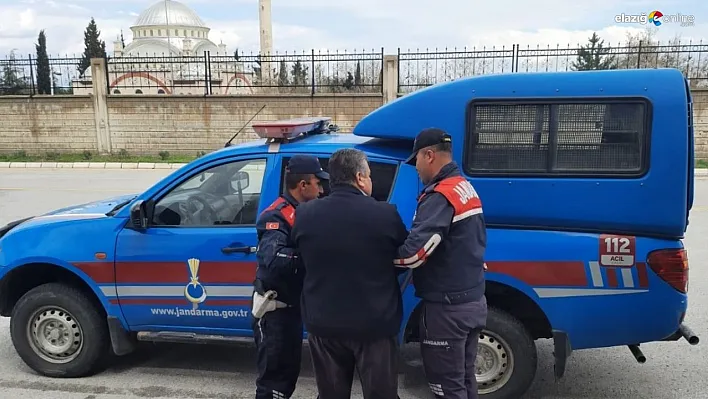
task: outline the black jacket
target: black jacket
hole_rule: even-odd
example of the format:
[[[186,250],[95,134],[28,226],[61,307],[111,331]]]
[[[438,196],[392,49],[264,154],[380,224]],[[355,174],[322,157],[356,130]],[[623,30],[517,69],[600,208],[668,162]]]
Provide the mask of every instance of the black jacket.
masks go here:
[[[459,168],[455,162],[451,162],[442,168],[440,172],[424,189],[420,196],[411,231],[405,243],[398,251],[398,259],[394,262],[397,266],[413,269],[413,283],[417,296],[429,301],[448,303],[460,303],[477,301],[484,295],[485,289],[484,264],[487,236],[481,201],[472,185],[460,173]]]
[[[366,340],[392,337],[398,333],[402,318],[402,301],[397,276],[399,272],[393,265],[397,250],[407,237],[407,230],[394,205],[378,201],[365,195],[355,187],[334,185],[329,196],[301,204],[298,208],[297,219],[292,230],[292,241],[299,251],[305,272],[302,300],[302,313],[304,325],[307,331],[315,336],[346,339]]]
[[[300,302],[300,297],[302,286],[302,272],[300,263],[297,257],[297,253],[290,240],[291,229],[295,219],[295,211],[299,204],[290,194],[284,194],[276,199],[271,205],[262,212],[257,221],[258,250],[256,254],[258,263],[254,284],[255,290],[262,294],[268,290],[275,290],[278,294],[277,299],[292,306],[298,306]]]

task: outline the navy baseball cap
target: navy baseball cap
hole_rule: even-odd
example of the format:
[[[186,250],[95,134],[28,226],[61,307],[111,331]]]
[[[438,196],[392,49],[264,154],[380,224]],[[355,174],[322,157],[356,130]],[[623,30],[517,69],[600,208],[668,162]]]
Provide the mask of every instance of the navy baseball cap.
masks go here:
[[[434,128],[428,128],[421,131],[415,138],[413,152],[406,161],[406,164],[415,165],[416,156],[419,150],[431,146],[452,141],[451,136],[442,129]]]
[[[325,180],[329,180],[329,174],[323,170],[317,157],[305,155],[294,155],[289,161],[286,169],[288,173],[301,174],[313,174],[319,178]]]

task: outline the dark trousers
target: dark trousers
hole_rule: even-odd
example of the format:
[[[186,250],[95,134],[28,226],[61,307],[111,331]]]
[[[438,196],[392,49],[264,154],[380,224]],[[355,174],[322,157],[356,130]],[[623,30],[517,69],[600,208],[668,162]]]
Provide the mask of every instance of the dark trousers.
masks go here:
[[[294,307],[290,308],[283,308],[267,313],[260,319],[253,319],[253,326],[254,336],[257,347],[257,358],[258,376],[256,380],[256,399],[283,399],[290,398],[294,391],[299,377],[301,365],[303,332],[302,322],[299,308]]]
[[[362,342],[319,337],[308,334],[308,339],[318,391],[319,399],[349,399],[353,382],[354,372],[358,371],[364,399],[396,399],[398,386],[398,345],[396,337],[392,337],[368,342]]]
[[[478,399],[478,390],[475,372],[475,362],[477,354],[479,336],[482,329],[486,326],[487,308],[486,297],[478,301],[461,304],[451,304],[423,301],[419,327],[421,340],[421,352],[425,373],[431,390],[436,398],[455,399]]]

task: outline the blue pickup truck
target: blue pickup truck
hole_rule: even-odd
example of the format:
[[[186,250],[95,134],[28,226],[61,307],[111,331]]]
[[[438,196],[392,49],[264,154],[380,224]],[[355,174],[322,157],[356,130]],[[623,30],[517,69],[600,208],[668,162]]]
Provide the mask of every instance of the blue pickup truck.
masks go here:
[[[252,339],[250,304],[256,265],[256,218],[283,190],[283,168],[293,154],[315,154],[326,170],[329,156],[339,148],[354,147],[366,152],[371,165],[374,199],[394,203],[410,228],[421,184],[414,168],[402,162],[411,153],[413,137],[422,129],[433,126],[445,129],[453,136],[454,157],[481,197],[488,226],[487,271],[488,325],[479,337],[478,382],[483,398],[518,398],[530,385],[537,369],[536,339],[553,339],[556,376],[561,377],[573,350],[625,346],[640,363],[646,360],[638,345],[682,338],[695,345],[699,338],[683,323],[688,304],[688,260],[682,242],[693,200],[693,135],[691,94],[682,74],[672,69],[488,75],[436,85],[390,102],[363,118],[349,135],[333,132],[326,117],[274,122],[253,126],[263,138],[212,152],[173,172],[144,192],[71,207],[9,223],[0,229],[0,315],[11,317],[11,339],[18,354],[33,370],[50,377],[77,377],[93,374],[109,364],[110,354],[123,355],[135,350],[137,341],[228,342]],[[403,275],[401,281],[405,317],[400,330],[400,342],[417,342],[418,301]]]

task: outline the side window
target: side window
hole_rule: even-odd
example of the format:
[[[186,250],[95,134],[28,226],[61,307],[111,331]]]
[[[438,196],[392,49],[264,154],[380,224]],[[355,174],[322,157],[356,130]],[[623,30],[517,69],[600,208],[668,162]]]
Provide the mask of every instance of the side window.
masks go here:
[[[393,163],[387,163],[369,160],[372,182],[372,197],[379,201],[388,201],[397,171],[397,165]],[[281,167],[281,192],[285,191],[285,169],[290,157],[284,157]],[[325,171],[329,171],[328,166],[328,158],[321,157],[319,160],[322,167]],[[330,188],[328,182],[323,182],[323,191],[322,198],[330,194]]]
[[[538,176],[582,175],[591,176],[635,176],[643,173],[648,162],[649,129],[647,119],[648,105],[642,101],[589,99],[569,102],[521,102],[515,103],[473,102],[465,143],[464,169],[469,175],[510,174],[528,174]]]
[[[379,162],[373,161],[369,161],[371,171],[372,183],[372,197],[379,201],[388,201],[390,195],[397,170],[397,164]]]
[[[189,178],[169,192],[156,203],[152,224],[158,226],[180,226],[203,227],[218,225],[242,226],[255,224],[257,217],[266,164],[266,159],[250,159],[223,164],[208,169]]]

